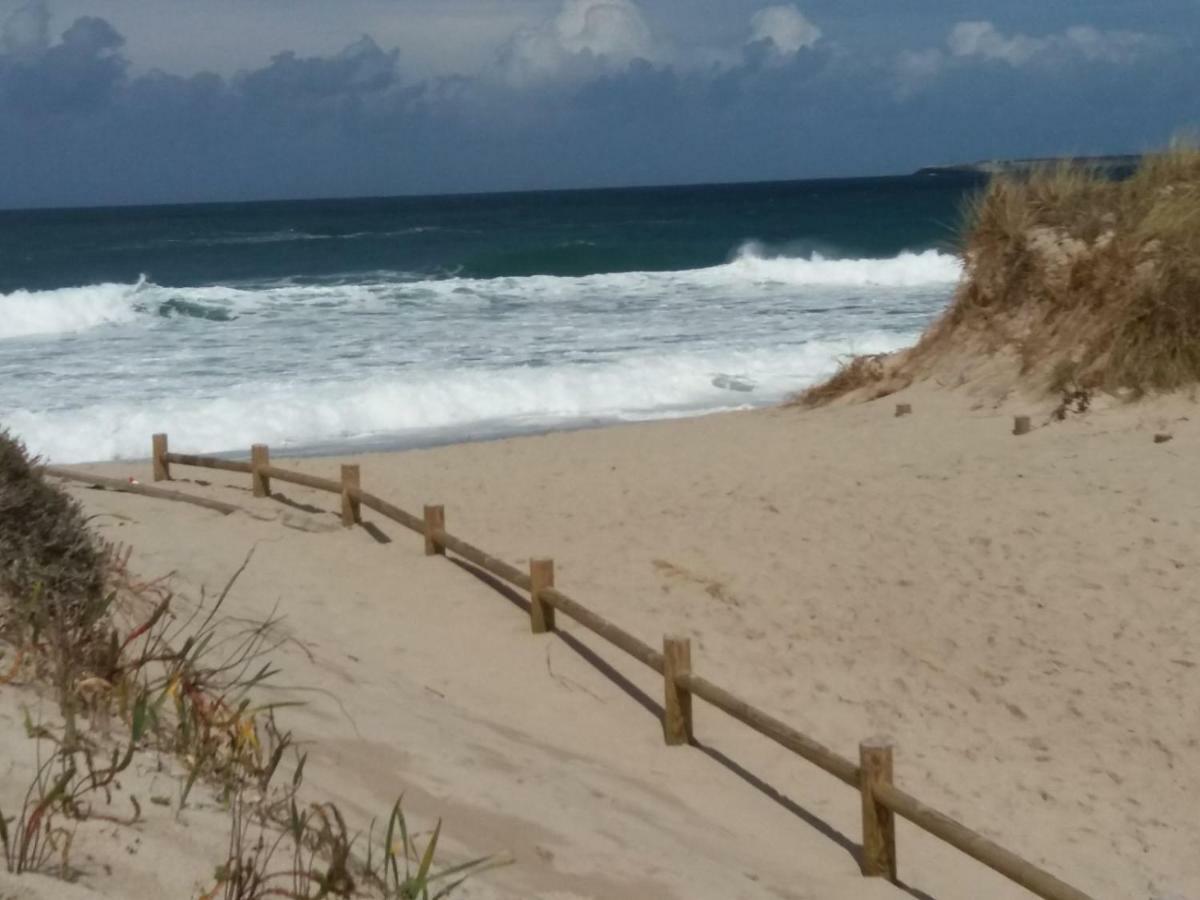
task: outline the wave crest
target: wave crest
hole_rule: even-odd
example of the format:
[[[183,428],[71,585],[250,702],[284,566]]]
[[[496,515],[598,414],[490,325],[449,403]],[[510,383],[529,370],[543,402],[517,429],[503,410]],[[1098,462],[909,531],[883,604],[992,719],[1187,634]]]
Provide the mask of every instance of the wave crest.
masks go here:
[[[808,256],[768,255],[763,246],[756,242],[748,242],[739,248],[736,258],[724,268],[734,275],[755,281],[801,285],[912,287],[957,283],[963,271],[962,261],[956,256],[931,249],[920,252],[905,251],[891,258],[828,258],[815,251]]]
[[[0,340],[44,335],[77,333],[102,326],[129,324],[143,316],[174,317],[224,322],[241,315],[276,309],[324,308],[373,309],[396,306],[504,302],[517,303],[592,300],[600,296],[656,302],[679,301],[716,289],[734,296],[755,293],[762,288],[857,288],[870,287],[904,289],[938,288],[955,284],[963,269],[958,257],[934,250],[902,253],[892,258],[833,259],[814,252],[808,256],[769,255],[759,243],[745,243],[731,262],[707,268],[677,271],[615,272],[581,276],[529,275],[484,279],[455,277],[425,278],[404,273],[370,273],[337,284],[286,284],[173,288],[156,285],[142,278],[135,284],[106,283],[44,291],[17,291],[0,297]]]
[[[45,291],[18,291],[0,296],[0,339],[78,332],[102,325],[132,321],[138,315],[132,300],[146,285],[144,277],[135,284],[107,283]]]

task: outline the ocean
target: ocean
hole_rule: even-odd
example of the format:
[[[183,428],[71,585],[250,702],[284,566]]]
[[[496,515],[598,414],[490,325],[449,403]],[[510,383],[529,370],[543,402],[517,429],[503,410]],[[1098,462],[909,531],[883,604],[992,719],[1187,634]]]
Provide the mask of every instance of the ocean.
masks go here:
[[[910,344],[949,301],[962,267],[954,249],[964,199],[980,182],[971,179],[913,176],[708,186],[431,197],[0,212],[0,422],[51,462],[73,462],[146,457],[152,432],[169,432],[173,448],[194,452],[244,452],[255,441],[298,453],[410,447],[609,422],[674,417],[773,404],[832,371],[847,354],[888,351]]]

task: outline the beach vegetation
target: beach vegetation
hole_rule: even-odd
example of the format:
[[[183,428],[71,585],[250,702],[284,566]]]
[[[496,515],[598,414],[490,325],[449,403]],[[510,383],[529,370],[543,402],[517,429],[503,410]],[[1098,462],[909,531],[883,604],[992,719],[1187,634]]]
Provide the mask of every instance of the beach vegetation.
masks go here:
[[[131,765],[147,724],[147,701],[144,695],[139,700],[130,724],[130,735],[125,743],[112,746],[106,756],[95,748],[77,742],[69,745],[51,729],[33,722],[26,711],[25,727],[28,734],[38,742],[38,760],[34,776],[26,791],[19,811],[10,820],[0,808],[0,844],[9,874],[51,871],[65,879],[73,878],[70,854],[76,823],[88,820],[103,820],[122,825],[132,825],[141,819],[142,810],[136,795],[127,796],[133,811],[124,817],[104,810],[112,807],[117,777]],[[41,749],[48,744],[52,750],[43,760]],[[101,800],[105,809],[96,808]]]
[[[1200,383],[1200,146],[1180,142],[1164,152],[1146,156],[1131,177],[1119,180],[1081,166],[1063,163],[1020,174],[999,175],[967,202],[960,244],[965,273],[949,307],[912,348],[884,359],[850,360],[835,376],[797,396],[798,403],[814,407],[857,391],[879,381],[937,377],[944,363],[971,355],[1008,354],[1016,363],[1024,388],[1053,395],[1100,391],[1132,399],[1153,392],[1171,391]]]
[[[8,873],[39,872],[72,879],[71,850],[79,823],[96,820],[131,826],[143,817],[139,799],[121,789],[119,779],[141,751],[176,760],[182,769],[175,806],[183,810],[196,787],[203,784],[230,815],[229,855],[216,870],[204,898],[359,897],[417,900],[446,897],[467,875],[507,861],[493,856],[442,869],[434,867],[440,821],[421,850],[411,834],[399,801],[392,808],[381,846],[353,852],[361,836],[351,832],[339,807],[331,802],[305,804],[300,798],[307,758],[275,716],[288,702],[260,702],[258,696],[279,672],[271,657],[285,642],[278,613],[256,621],[226,613],[227,600],[254,557],[252,549],[212,601],[203,594],[188,612],[170,587],[170,575],[145,582],[129,571],[130,548],[106,544],[93,535],[79,502],[46,480],[20,441],[0,430],[0,648],[5,654],[0,683],[52,688],[62,716],[57,724],[25,719],[26,733],[38,743],[35,770],[18,810],[0,810],[0,846]]]
[[[110,619],[111,592],[107,588],[108,549],[90,532],[83,509],[71,496],[47,483],[38,470],[38,460],[30,455],[20,440],[0,429],[0,599],[0,636],[19,651],[35,645],[48,651],[31,656],[56,689],[64,717],[68,743],[75,738],[77,695],[73,687],[86,670],[105,671],[112,663],[114,636]]]
[[[105,558],[102,546],[88,528],[86,516],[76,500],[46,482],[38,471],[38,459],[30,455],[21,440],[0,428],[0,593],[11,598],[39,592],[41,601],[48,604],[69,606],[94,601],[104,589]]]
[[[800,396],[801,403],[807,406],[819,406],[848,394],[861,391],[868,394],[870,399],[876,399],[885,394],[879,392],[879,387],[887,377],[888,354],[870,354],[850,357],[842,361],[837,370],[830,378],[813,386]]]

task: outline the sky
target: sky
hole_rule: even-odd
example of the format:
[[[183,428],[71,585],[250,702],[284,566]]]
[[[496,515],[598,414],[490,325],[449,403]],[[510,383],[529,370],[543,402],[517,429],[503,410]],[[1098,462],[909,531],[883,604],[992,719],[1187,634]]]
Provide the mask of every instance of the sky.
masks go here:
[[[990,158],[1145,151],[1200,129],[1200,0],[805,0],[796,4],[732,0],[0,0],[0,208],[462,192],[783,179],[902,173],[929,164]]]

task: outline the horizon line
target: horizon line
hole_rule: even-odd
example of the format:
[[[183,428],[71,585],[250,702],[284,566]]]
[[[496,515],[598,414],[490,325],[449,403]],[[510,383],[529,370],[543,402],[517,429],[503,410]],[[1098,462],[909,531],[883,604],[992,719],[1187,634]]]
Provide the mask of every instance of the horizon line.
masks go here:
[[[854,181],[918,177],[922,170],[940,168],[944,166],[923,166],[915,170],[877,174],[825,176],[802,178],[774,178],[719,181],[704,181],[595,186],[540,188],[524,188],[501,190],[472,190],[420,193],[363,194],[325,195],[247,199],[186,200],[118,203],[101,203],[77,205],[51,204],[40,206],[0,206],[0,215],[27,213],[154,209],[190,207],[237,206],[304,203],[333,203],[346,202],[498,197],[545,194],[590,193],[731,187],[757,185],[790,184],[809,182]],[[970,173],[948,173],[953,176],[970,177]]]

